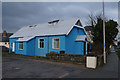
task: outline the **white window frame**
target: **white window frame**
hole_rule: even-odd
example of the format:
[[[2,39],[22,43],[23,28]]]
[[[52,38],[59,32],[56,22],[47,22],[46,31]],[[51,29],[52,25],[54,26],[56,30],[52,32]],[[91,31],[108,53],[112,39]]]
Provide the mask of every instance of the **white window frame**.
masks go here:
[[[55,49],[60,49],[60,38],[53,38],[52,43],[52,48]],[[59,48],[55,48],[54,45],[54,41],[55,39],[59,39]]]
[[[40,38],[39,40],[38,38],[38,48],[43,49],[44,49],[45,45],[44,46],[43,48],[40,48],[40,39],[43,39],[44,41],[44,45],[45,43],[45,39],[44,38]]]
[[[20,42],[19,43],[19,47],[20,45],[20,43],[24,44],[22,43],[24,42]],[[24,49],[20,49],[20,47],[19,48],[18,46],[19,50],[23,50]]]

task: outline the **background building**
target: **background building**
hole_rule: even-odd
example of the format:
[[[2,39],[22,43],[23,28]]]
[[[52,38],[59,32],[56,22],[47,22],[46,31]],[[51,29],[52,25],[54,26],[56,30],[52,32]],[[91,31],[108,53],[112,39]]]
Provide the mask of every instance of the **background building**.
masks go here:
[[[2,47],[2,51],[8,51],[9,49],[9,38],[12,34],[13,36],[13,33],[7,33],[4,29],[3,33],[0,33],[0,47]]]

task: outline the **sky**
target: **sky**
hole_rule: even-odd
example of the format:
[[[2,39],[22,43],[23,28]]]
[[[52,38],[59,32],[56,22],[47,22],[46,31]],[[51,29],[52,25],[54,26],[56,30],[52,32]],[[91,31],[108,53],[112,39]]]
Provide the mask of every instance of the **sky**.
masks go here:
[[[34,24],[38,24],[51,21],[57,19],[66,19],[75,18],[79,17],[81,21],[84,26],[88,25],[88,15],[92,13],[92,14],[97,15],[101,13],[102,13],[102,2],[71,2],[3,2],[2,5],[2,28],[8,32],[15,32],[21,28],[25,26]],[[118,2],[105,2],[105,15],[108,19],[112,19],[118,22]]]

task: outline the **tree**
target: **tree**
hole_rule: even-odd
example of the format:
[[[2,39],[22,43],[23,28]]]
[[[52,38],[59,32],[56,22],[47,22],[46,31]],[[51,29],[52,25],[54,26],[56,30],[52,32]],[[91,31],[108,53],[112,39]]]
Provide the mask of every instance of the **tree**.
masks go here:
[[[113,41],[118,33],[118,31],[117,26],[118,26],[117,22],[113,20],[109,20],[108,23],[107,21],[105,27],[106,25],[106,42],[107,46],[111,46],[109,45],[113,44]]]
[[[98,16],[97,21],[95,25],[92,25],[93,31],[92,30],[93,39],[93,43],[94,45],[93,50],[101,53],[103,52],[103,21],[101,17],[99,17]],[[106,42],[105,40],[106,46],[106,50],[108,50],[110,45],[113,44],[113,40],[114,40],[118,32],[118,29],[116,28],[118,24],[116,24],[118,23],[113,20],[107,20],[109,21],[105,21],[105,34]]]

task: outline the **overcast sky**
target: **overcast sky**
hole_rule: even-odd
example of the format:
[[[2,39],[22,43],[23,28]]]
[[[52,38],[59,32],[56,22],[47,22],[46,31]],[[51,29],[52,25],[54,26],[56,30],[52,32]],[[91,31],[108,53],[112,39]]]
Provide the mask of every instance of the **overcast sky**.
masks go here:
[[[2,5],[2,23],[3,30],[6,30],[8,32],[15,32],[22,27],[27,25],[43,23],[44,22],[48,22],[57,19],[62,19],[73,18],[80,17],[81,21],[85,27],[85,25],[87,25],[88,20],[88,16],[91,12],[96,15],[102,13],[102,3],[100,2],[77,2],[73,3],[63,2],[34,2],[3,2]],[[116,22],[118,19],[118,3],[116,2],[106,2],[105,5],[105,16],[110,19],[114,19]]]

